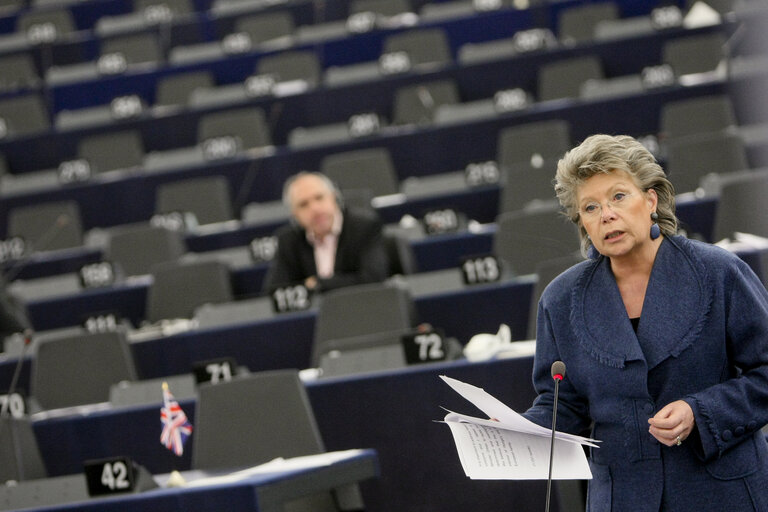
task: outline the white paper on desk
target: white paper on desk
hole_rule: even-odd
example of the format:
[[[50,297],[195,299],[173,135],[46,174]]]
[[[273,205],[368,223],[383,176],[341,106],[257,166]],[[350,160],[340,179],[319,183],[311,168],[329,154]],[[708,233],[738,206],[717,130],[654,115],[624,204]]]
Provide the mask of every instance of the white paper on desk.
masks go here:
[[[252,476],[261,474],[276,473],[299,469],[307,469],[328,466],[359,455],[363,451],[358,449],[351,449],[342,451],[328,452],[312,455],[295,457],[287,459],[280,457],[260,465],[224,475],[201,478],[190,482],[185,486],[193,487],[232,483],[244,480]]]
[[[549,458],[551,438],[551,430],[535,424],[511,409],[482,389],[445,376],[440,376],[452,388],[496,421],[468,416],[448,411],[444,421],[450,427],[465,474],[473,479],[547,479],[549,471]],[[555,438],[552,479],[592,479],[582,444],[596,447],[598,441],[556,431]]]

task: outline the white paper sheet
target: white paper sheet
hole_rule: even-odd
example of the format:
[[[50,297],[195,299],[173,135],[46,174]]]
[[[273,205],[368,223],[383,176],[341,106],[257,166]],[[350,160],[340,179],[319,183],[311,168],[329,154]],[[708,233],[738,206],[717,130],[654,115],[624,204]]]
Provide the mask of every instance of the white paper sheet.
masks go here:
[[[518,480],[548,479],[550,443],[550,438],[470,423],[457,423],[449,422],[461,463],[466,475],[472,479],[486,479],[491,480],[504,479]],[[555,439],[552,479],[591,479],[592,477],[583,449],[579,444]]]
[[[360,454],[363,450],[353,449],[349,450],[322,453],[314,455],[295,457],[287,459],[280,457],[260,465],[224,475],[199,478],[188,482],[185,487],[196,487],[231,483],[241,481],[253,476],[261,474],[276,473],[299,469],[306,469],[326,466],[349,459]]]
[[[498,422],[495,422],[451,412],[444,420],[449,421],[465,421],[482,424],[487,421],[489,426],[547,437],[551,437],[551,429],[540,426],[525,418],[482,389],[446,376],[439,376],[456,391],[486,414]],[[557,431],[555,435],[557,439],[578,443],[590,446],[597,447],[596,440]]]
[[[466,475],[473,479],[548,479],[551,431],[528,420],[480,388],[445,376],[440,377],[465,398],[494,420],[478,418],[448,411],[444,421],[450,427],[461,463]],[[566,433],[555,432],[552,479],[591,479],[592,475],[582,445],[597,447],[598,441]]]

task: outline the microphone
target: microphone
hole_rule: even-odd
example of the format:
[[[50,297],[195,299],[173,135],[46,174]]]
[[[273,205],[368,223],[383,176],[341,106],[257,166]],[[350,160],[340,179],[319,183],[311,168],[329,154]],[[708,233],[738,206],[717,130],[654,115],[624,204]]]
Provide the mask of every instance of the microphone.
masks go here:
[[[553,410],[551,437],[549,463],[549,468],[547,484],[546,505],[545,511],[548,512],[550,507],[551,484],[552,480],[553,457],[556,425],[558,397],[559,384],[564,378],[566,367],[563,362],[558,360],[553,363],[551,367],[551,375],[555,383]]]
[[[32,331],[29,329],[25,329],[22,334],[23,340],[22,351],[16,364],[9,388],[6,393],[7,398],[0,409],[0,433],[1,435],[5,422],[4,418],[7,412],[9,416],[11,416],[10,407],[11,396],[15,393],[21,370],[26,352],[32,341]]]
[[[3,278],[6,282],[10,283],[32,260],[36,252],[46,250],[50,244],[63,228],[67,227],[72,221],[71,217],[65,213],[61,213],[55,220],[38,238],[36,243],[28,245],[21,257],[13,261],[4,272]]]

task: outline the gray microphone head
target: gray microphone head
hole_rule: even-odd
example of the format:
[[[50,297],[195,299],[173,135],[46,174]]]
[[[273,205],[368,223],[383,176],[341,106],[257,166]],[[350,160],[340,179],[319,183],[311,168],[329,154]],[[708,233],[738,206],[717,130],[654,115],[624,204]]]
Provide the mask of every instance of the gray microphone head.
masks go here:
[[[559,380],[563,379],[566,371],[566,367],[564,362],[558,360],[553,363],[551,367],[551,373],[552,377]]]

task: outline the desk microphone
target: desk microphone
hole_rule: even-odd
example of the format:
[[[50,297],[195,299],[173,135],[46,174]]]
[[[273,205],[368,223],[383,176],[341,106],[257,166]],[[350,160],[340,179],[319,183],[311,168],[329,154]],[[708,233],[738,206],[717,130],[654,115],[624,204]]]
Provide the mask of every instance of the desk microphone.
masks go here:
[[[71,222],[70,216],[64,213],[59,215],[51,226],[47,228],[39,238],[35,246],[30,246],[28,251],[20,258],[14,261],[8,268],[0,281],[0,286],[3,286],[17,276],[30,262],[36,250],[44,249],[54,238],[59,232]],[[5,423],[3,419],[7,411],[10,416],[10,403],[12,395],[15,393],[20,373],[26,353],[32,341],[32,329],[26,327],[21,334],[23,338],[23,342],[22,349],[15,367],[13,375],[8,389],[6,393],[7,399],[0,409],[0,434]],[[21,323],[29,323],[26,320]]]
[[[545,511],[549,512],[552,476],[554,446],[556,426],[557,411],[559,384],[563,379],[566,371],[566,365],[561,361],[555,361],[551,367],[551,375],[555,382],[553,410],[552,425],[550,450],[549,461],[549,468],[547,484],[546,503]]]
[[[47,249],[49,245],[64,227],[65,228],[72,220],[69,214],[61,213],[56,219],[38,238],[35,244],[31,244],[25,251],[21,258],[17,259],[5,270],[3,278],[8,283],[14,279],[30,262],[35,253]]]
[[[11,416],[10,407],[11,397],[15,392],[26,352],[32,341],[32,333],[31,329],[26,329],[21,334],[23,337],[23,341],[22,350],[17,361],[9,387],[6,393],[6,399],[1,408],[0,409],[0,433],[1,435],[5,423],[4,418],[7,411],[9,416]]]

